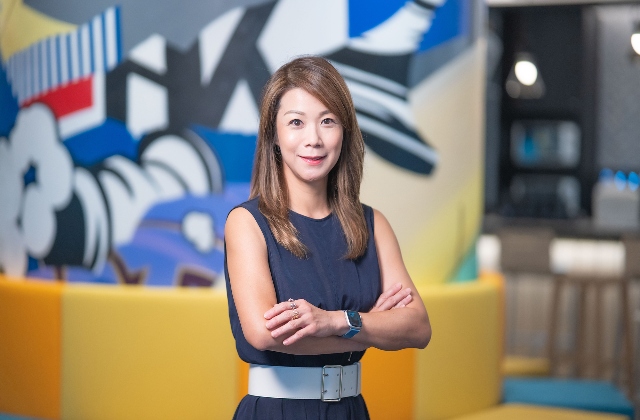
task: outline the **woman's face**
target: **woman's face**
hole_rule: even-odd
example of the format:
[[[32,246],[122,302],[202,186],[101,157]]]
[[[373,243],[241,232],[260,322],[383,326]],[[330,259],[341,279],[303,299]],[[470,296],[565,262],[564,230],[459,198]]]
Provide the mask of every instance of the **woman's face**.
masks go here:
[[[276,117],[277,143],[280,147],[282,156],[284,175],[289,185],[296,180],[309,183],[326,182],[328,174],[335,165],[340,155],[343,138],[343,128],[336,115],[329,111],[325,105],[312,95],[300,88],[295,88],[288,91],[281,97],[279,110]]]

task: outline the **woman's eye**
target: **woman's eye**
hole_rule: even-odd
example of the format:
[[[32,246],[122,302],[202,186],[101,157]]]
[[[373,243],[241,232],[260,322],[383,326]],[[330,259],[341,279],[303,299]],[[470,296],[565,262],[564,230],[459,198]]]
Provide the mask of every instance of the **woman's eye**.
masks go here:
[[[336,124],[336,121],[332,118],[324,118],[321,123],[324,124]]]
[[[297,126],[301,126],[303,124],[301,120],[299,119],[294,119],[289,122],[289,125]]]

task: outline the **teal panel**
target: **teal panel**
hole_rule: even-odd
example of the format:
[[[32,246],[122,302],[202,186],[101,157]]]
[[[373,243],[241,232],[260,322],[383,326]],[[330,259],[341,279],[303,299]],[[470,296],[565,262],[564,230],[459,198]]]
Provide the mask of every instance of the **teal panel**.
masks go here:
[[[478,279],[478,272],[477,247],[477,241],[474,241],[465,255],[457,271],[450,281],[455,282],[459,282],[472,281]]]

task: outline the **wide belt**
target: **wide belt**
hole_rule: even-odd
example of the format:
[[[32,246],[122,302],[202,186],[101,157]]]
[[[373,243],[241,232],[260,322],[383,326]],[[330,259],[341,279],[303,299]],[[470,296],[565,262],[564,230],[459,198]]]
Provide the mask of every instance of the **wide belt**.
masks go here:
[[[288,367],[282,366],[250,365],[249,372],[249,387],[248,394],[261,397],[296,399],[318,399],[324,401],[338,401],[342,398],[356,396],[361,393],[361,373],[360,362],[348,366],[334,365],[327,365],[323,367]]]

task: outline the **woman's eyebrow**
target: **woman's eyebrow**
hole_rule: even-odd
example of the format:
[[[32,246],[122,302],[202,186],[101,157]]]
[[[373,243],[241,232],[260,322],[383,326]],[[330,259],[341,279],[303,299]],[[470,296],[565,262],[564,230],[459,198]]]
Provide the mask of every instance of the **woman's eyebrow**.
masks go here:
[[[284,112],[283,116],[284,115],[291,114],[306,115],[303,111],[295,110],[291,110]],[[325,110],[321,112],[320,111],[319,116],[323,116],[328,114],[332,114],[333,113],[329,110]]]

